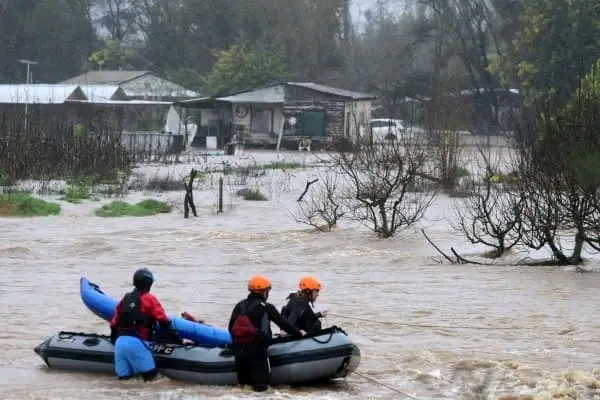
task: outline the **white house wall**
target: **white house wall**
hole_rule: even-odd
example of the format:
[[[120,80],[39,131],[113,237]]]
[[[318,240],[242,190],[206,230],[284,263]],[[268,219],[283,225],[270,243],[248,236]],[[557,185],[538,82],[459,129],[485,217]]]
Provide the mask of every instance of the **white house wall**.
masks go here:
[[[359,132],[361,136],[365,134],[368,123],[371,118],[372,108],[372,100],[359,100],[357,101],[347,101],[345,107],[345,113],[344,132],[349,134],[348,136],[353,139],[357,139]]]
[[[164,97],[192,97],[197,95],[197,93],[188,90],[181,86],[169,81],[153,75],[149,74],[124,83],[120,85],[128,96],[137,97],[141,96]]]

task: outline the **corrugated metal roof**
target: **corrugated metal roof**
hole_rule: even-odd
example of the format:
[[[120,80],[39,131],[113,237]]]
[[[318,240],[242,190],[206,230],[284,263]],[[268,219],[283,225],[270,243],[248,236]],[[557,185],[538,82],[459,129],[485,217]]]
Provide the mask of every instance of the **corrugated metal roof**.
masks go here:
[[[80,85],[81,88],[85,95],[90,101],[105,100],[109,100],[122,99],[126,97],[126,95],[120,87],[116,85]]]
[[[61,104],[71,97],[76,98],[82,96],[77,96],[77,92],[81,90],[78,85],[50,84],[2,84],[0,87],[0,103],[9,104]]]
[[[240,93],[229,96],[217,98],[216,100],[234,103],[261,103],[276,104],[284,102],[284,87],[280,85],[268,87],[259,89]]]
[[[376,99],[377,96],[370,94],[363,93],[342,89],[332,87],[311,82],[288,82],[287,84],[291,86],[296,86],[301,87],[319,92],[325,93],[354,100],[363,100]]]
[[[132,99],[134,100],[66,100],[67,103],[87,103],[95,105],[169,105],[173,104],[172,102],[164,101],[140,100]]]
[[[154,96],[163,97],[167,97],[178,98],[183,97],[192,98],[198,96],[198,93],[184,88],[177,85],[181,89],[170,89],[165,87],[161,88],[151,89],[136,89],[128,87],[123,88],[125,94],[130,97]]]
[[[81,75],[63,81],[62,84],[77,84],[81,85],[106,84],[118,85],[151,73],[150,71],[144,70],[139,71],[125,70],[105,70],[101,71],[90,71]]]

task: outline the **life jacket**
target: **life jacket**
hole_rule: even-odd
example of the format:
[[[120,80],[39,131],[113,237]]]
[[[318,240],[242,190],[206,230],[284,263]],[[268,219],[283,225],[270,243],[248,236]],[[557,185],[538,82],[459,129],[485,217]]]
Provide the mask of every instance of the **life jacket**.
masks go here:
[[[251,303],[247,302],[242,306],[242,311],[237,317],[232,326],[231,331],[231,335],[234,343],[245,344],[255,343],[259,338],[261,333],[266,334],[268,333],[269,325],[269,321],[267,313],[265,312],[262,318],[260,327],[255,326],[250,319],[248,314],[257,306],[262,303],[260,302]]]
[[[288,303],[281,308],[281,313],[284,318],[288,319],[293,308],[303,307],[301,312],[293,323],[299,329],[307,332],[318,331],[322,330],[322,324],[315,314],[312,303],[297,293],[292,293],[287,297]]]
[[[133,334],[137,334],[143,326],[144,327],[149,328],[149,323],[142,311],[141,294],[139,291],[135,290],[126,294],[123,298],[116,324],[119,331]]]
[[[281,315],[285,318],[287,319],[289,317],[290,313],[289,307],[288,307],[290,300],[294,299],[297,297],[297,293],[295,292],[291,292],[286,299],[287,300],[286,304],[282,306],[281,311]]]

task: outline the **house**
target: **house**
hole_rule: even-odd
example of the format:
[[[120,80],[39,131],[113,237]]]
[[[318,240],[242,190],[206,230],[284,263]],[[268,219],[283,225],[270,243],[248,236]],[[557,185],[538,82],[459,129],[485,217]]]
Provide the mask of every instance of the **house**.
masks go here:
[[[99,71],[90,71],[81,75],[65,80],[61,84],[89,85],[116,86],[120,87],[129,98],[138,99],[152,100],[173,101],[178,99],[199,97],[198,93],[187,89],[171,81],[156,75],[150,71],[144,70],[103,70]]]
[[[92,101],[120,100],[128,100],[129,98],[125,92],[120,86],[116,85],[109,85],[92,84],[88,85],[78,85],[84,93],[87,100]]]
[[[319,142],[328,142],[346,139],[354,141],[365,132],[371,112],[372,102],[377,96],[340,89],[309,82],[289,82],[242,92],[218,98],[210,98],[206,97],[180,101],[175,104],[183,108],[200,110],[195,115],[198,131],[192,142],[193,146],[205,146],[207,137],[216,136],[218,145],[223,145],[233,139],[242,137],[245,144],[269,146],[277,145],[279,141],[290,142],[296,148],[299,141],[306,138]]]
[[[73,122],[77,120],[77,109],[68,101],[77,100],[87,100],[83,90],[77,85],[43,84],[0,84],[0,116],[15,115],[20,115],[24,117],[19,119],[19,123],[31,125],[35,121],[42,121],[50,119],[59,119]],[[14,126],[13,129],[21,129],[21,126]],[[7,120],[4,123],[15,123]],[[9,129],[5,125],[4,129]]]
[[[93,134],[119,134],[123,136],[124,144],[137,150],[148,148],[156,153],[157,149],[161,151],[171,151],[172,144],[180,148],[183,141],[181,133],[164,134],[168,110],[171,106],[172,102],[128,99],[123,90],[117,86],[102,85],[48,84],[0,84],[0,135],[8,135],[26,131],[36,133],[55,131],[79,130]],[[158,119],[147,112],[157,108],[166,110]]]

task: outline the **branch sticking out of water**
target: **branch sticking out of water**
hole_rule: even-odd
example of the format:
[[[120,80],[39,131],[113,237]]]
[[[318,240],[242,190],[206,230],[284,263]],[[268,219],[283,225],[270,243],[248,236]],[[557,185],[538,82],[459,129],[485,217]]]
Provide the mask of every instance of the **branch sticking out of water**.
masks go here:
[[[319,180],[318,178],[311,181],[307,181],[305,189],[298,199],[297,198],[297,202],[301,202],[304,197],[308,191],[310,186],[311,185],[317,182]]]
[[[455,257],[454,259],[440,249],[426,234],[424,229],[420,230],[428,242],[433,247],[447,260],[452,264],[476,264],[481,265],[482,263],[469,260],[458,254],[455,249],[451,246],[451,251]]]

